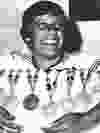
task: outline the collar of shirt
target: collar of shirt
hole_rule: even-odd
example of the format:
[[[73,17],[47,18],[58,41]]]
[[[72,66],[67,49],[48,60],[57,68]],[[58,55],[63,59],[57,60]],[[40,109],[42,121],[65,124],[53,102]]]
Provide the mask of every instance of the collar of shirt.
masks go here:
[[[33,66],[32,61],[32,56],[27,54],[24,54],[19,51],[13,51],[11,55],[12,55],[13,59],[15,59],[17,64],[16,65],[20,64],[20,67],[21,65],[23,69],[28,69],[26,68],[33,69],[37,67],[35,64],[35,61]],[[64,53],[64,55],[58,63],[59,64],[54,65],[53,67],[53,65],[49,68],[52,70],[57,69],[61,69],[59,70],[66,68],[66,67],[71,68],[72,64],[71,66],[72,62],[71,64],[70,59],[68,55],[69,54]],[[24,66],[23,68],[23,64],[24,62]]]
[[[69,55],[66,53],[64,53],[64,55],[58,63],[58,64],[55,65],[50,67],[51,70],[57,69],[60,70],[68,68],[72,68],[73,66],[79,70],[82,68],[87,69],[88,69],[96,58],[95,56],[90,57],[86,54],[82,53],[78,55]],[[15,67],[18,68],[20,67],[21,68],[24,70],[28,69],[32,70],[37,68],[35,67],[37,66],[33,65],[32,60],[32,56],[28,54],[23,53],[20,51],[13,51],[10,55],[13,57],[11,58],[10,56],[6,58],[7,59],[3,62],[8,62],[8,60],[10,60],[9,63],[10,61],[9,65],[10,63],[9,68],[10,66],[15,64]],[[15,60],[15,63],[12,63],[12,58],[14,62]]]

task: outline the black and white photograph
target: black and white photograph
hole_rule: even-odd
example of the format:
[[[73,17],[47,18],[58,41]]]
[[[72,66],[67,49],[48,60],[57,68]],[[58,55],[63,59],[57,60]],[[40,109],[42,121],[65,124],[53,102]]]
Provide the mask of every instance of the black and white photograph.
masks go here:
[[[99,133],[100,127],[100,50],[100,4],[99,0],[86,0],[39,0],[4,0],[0,2],[0,71],[0,133]]]

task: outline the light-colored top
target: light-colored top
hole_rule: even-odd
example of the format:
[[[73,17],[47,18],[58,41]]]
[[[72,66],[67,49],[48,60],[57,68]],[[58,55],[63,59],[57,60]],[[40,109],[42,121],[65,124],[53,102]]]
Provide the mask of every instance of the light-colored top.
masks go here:
[[[30,129],[30,131],[34,132],[34,130],[39,133],[41,133],[40,127],[49,126],[49,122],[50,123],[55,120],[61,116],[65,113],[72,112],[86,112],[91,108],[95,106],[100,100],[100,71],[99,58],[95,56],[90,57],[84,54],[80,54],[80,56],[74,55],[75,56],[70,56],[70,58],[65,54],[61,62],[55,66],[51,67],[51,70],[49,74],[50,82],[51,86],[56,79],[57,83],[56,89],[52,87],[53,91],[51,92],[46,90],[46,76],[47,78],[46,72],[41,69],[39,70],[38,74],[38,78],[36,84],[35,91],[34,89],[34,94],[37,95],[40,100],[38,107],[35,110],[31,111],[25,110],[22,103],[24,99],[24,97],[31,93],[31,88],[27,78],[28,72],[27,74],[27,70],[29,70],[33,78],[36,70],[36,68],[32,63],[32,58],[29,56],[24,55],[17,51],[18,52],[13,52],[7,56],[1,56],[0,59],[0,104],[7,108],[10,112],[16,116],[16,122],[24,126],[24,133],[27,133]],[[91,75],[86,84],[84,89],[83,85],[87,76],[88,72],[88,70],[95,71],[90,74]],[[53,96],[52,98],[54,103],[49,106],[47,105],[50,103],[50,99],[49,94],[53,92]],[[11,72],[12,70],[12,83],[8,81],[8,76]],[[14,80],[17,74],[18,75],[19,75],[18,81],[15,84]],[[83,81],[81,75],[83,71],[83,76],[84,80]],[[95,66],[97,66],[96,70]]]

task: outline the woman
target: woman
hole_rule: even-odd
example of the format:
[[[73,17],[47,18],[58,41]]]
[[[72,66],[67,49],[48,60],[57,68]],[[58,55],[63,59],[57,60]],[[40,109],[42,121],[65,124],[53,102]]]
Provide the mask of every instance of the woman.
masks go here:
[[[89,102],[91,102],[90,97],[84,90],[87,81],[89,76],[91,71],[87,72],[88,68],[82,67],[84,66],[75,60],[82,59],[81,55],[80,58],[75,55],[70,54],[81,51],[81,46],[82,40],[77,26],[73,21],[68,20],[63,10],[60,6],[55,3],[48,1],[38,1],[26,9],[23,14],[22,21],[22,26],[20,32],[22,38],[30,51],[30,56],[23,53],[19,51],[12,52],[9,56],[1,58],[1,83],[7,83],[5,84],[1,84],[1,91],[2,97],[1,108],[6,111],[8,111],[10,117],[13,118],[12,113],[17,119],[10,120],[4,119],[5,123],[5,128],[0,130],[5,130],[7,126],[11,124],[11,122],[13,126],[10,128],[15,128],[18,133],[20,132],[18,126],[14,125],[13,121],[13,120],[23,126],[24,132],[22,129],[22,132],[26,133],[30,131],[34,132],[34,131],[39,133],[43,132],[48,132],[52,133],[55,132],[59,133],[60,132],[64,133],[66,130],[71,129],[72,117],[78,119],[80,115],[74,112],[83,112],[81,116],[83,117],[84,112],[87,112],[90,107],[87,102],[83,102],[82,105],[83,109],[79,108],[78,96],[81,100],[81,94],[84,94],[83,101],[86,101],[86,96]],[[66,119],[59,126],[59,124],[63,119],[63,114]],[[4,118],[3,113],[1,113],[2,118]],[[52,125],[57,119],[56,124]],[[87,64],[91,63],[94,58]],[[61,129],[65,126],[64,130]]]

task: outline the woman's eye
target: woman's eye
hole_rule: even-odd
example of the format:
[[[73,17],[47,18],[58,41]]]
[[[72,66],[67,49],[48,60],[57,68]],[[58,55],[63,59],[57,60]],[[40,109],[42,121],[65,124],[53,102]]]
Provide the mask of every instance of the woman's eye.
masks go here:
[[[47,24],[42,23],[40,24],[39,25],[40,29],[46,29],[47,28]]]
[[[64,29],[64,27],[62,26],[50,24],[42,23],[40,23],[39,26],[40,30],[47,30],[45,29],[49,30],[53,29],[57,31],[63,31]]]
[[[58,31],[64,31],[64,27],[62,26],[57,26],[54,28]]]

